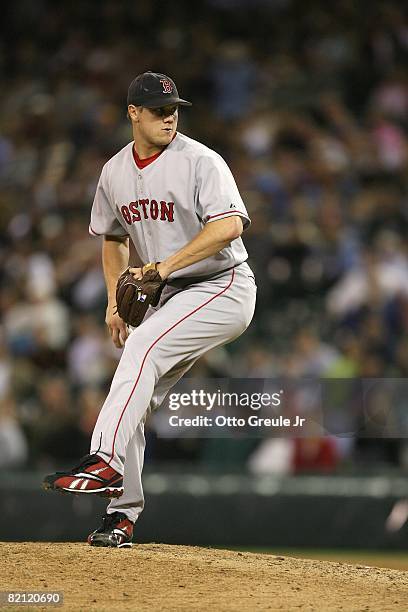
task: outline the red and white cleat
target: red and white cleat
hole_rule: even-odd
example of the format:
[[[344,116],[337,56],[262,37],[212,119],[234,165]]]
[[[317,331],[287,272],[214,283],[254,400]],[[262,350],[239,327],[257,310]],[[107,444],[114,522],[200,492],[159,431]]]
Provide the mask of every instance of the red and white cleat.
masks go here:
[[[117,548],[132,547],[133,528],[134,524],[128,518],[124,513],[116,512],[110,514],[105,514],[102,521],[102,526],[90,534],[87,541],[91,546],[104,547],[115,547]]]
[[[69,471],[63,472],[59,472],[46,476],[42,484],[44,490],[53,490],[61,492],[76,494],[92,494],[108,498],[119,497],[123,494],[123,476],[117,472],[108,464],[96,454],[92,454],[84,457],[78,466]]]

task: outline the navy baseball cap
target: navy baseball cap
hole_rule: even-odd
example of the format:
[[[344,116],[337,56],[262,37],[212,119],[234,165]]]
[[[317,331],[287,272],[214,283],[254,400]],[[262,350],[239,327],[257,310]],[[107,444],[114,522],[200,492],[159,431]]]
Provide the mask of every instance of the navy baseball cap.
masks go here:
[[[180,98],[174,81],[169,77],[163,74],[147,71],[137,76],[129,86],[127,100],[127,105],[142,106],[148,108],[157,108],[173,104],[177,104],[187,106],[192,106],[191,102],[185,100]]]

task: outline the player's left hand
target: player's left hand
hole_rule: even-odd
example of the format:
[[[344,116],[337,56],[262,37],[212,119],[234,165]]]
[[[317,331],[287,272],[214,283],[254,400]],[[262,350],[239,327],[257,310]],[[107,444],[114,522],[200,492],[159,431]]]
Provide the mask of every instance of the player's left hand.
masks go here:
[[[117,348],[123,348],[127,338],[129,335],[129,331],[126,324],[120,317],[117,313],[116,303],[108,302],[106,313],[105,322],[107,326],[113,342]]]
[[[156,307],[159,303],[161,294],[166,282],[161,276],[157,269],[157,263],[146,264],[143,268],[127,268],[119,277],[116,288],[116,295],[117,313],[121,318],[125,322],[133,327],[138,327],[142,322],[147,311],[150,306]]]

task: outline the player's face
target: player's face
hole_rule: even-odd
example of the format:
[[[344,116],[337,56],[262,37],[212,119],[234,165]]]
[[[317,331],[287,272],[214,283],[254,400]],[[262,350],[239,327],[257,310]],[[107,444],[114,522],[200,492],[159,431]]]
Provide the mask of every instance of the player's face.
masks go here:
[[[159,147],[167,146],[172,140],[177,129],[178,117],[178,105],[170,105],[152,109],[142,107],[137,108],[136,119],[140,136],[144,139],[147,144]]]

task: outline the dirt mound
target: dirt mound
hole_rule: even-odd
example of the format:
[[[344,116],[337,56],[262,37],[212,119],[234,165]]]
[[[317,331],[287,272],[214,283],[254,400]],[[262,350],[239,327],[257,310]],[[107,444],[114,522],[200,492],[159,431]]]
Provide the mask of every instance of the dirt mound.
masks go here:
[[[152,544],[134,545],[132,549],[110,549],[92,548],[85,544],[61,543],[0,543],[0,591],[11,590],[64,591],[64,611],[164,611],[168,612],[265,610],[350,611],[385,611],[408,610],[408,573],[396,570],[262,554],[246,553],[193,547]],[[23,607],[27,610],[50,610],[50,607]]]

